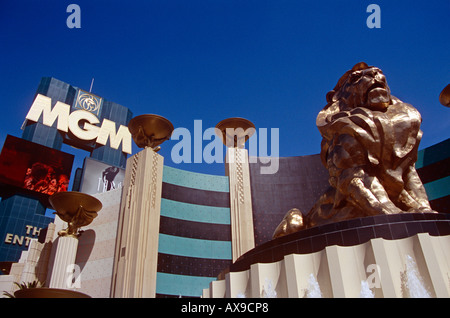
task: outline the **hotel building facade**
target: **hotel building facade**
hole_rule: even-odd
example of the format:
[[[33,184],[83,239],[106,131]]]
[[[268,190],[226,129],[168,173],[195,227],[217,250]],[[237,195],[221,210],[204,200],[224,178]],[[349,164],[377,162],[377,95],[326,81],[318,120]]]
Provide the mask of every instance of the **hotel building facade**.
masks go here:
[[[262,162],[249,159],[247,149],[227,148],[227,159],[224,176],[201,174],[164,165],[164,158],[148,147],[130,156],[118,147],[79,140],[69,133],[61,133],[55,120],[52,128],[44,125],[41,118],[35,122],[28,120],[24,126],[23,139],[51,148],[60,149],[63,142],[90,151],[90,158],[125,170],[122,187],[91,194],[102,202],[103,207],[94,221],[83,229],[76,252],[75,271],[67,273],[73,284],[64,288],[76,290],[92,297],[212,297],[237,296],[228,292],[231,286],[222,286],[213,292],[213,286],[220,281],[229,284],[234,273],[241,272],[248,278],[239,281],[247,285],[252,274],[248,271],[252,262],[271,263],[279,260],[277,246],[270,247],[273,232],[287,211],[295,207],[306,213],[328,186],[328,174],[318,155],[279,158],[279,168],[276,174],[260,174]],[[54,220],[43,216],[47,206],[31,195],[18,192],[11,196],[4,196],[0,204],[0,233],[3,238],[0,249],[0,262],[13,262],[0,278],[1,290],[14,291],[13,282],[40,280],[48,282],[52,276],[58,237],[57,232],[66,226],[57,216]],[[401,239],[424,233],[433,236],[448,237],[450,233],[450,138],[440,143],[420,151],[416,167],[426,189],[432,208],[443,215],[415,230],[392,239]],[[52,98],[52,108],[59,101],[71,106],[71,111],[76,110],[79,94],[85,94],[101,106],[94,110],[96,116],[126,126],[133,116],[129,109],[52,78],[43,78],[36,93]],[[292,249],[294,254],[311,254],[333,245],[348,246],[344,240],[344,234],[339,234],[339,238],[303,241]],[[9,241],[9,234],[28,227],[33,239],[27,248],[15,246]],[[84,167],[75,174],[79,180],[75,190],[80,190],[84,179],[90,177]],[[361,236],[349,245],[357,245],[379,237],[374,229],[373,235],[364,241]],[[277,289],[284,288],[280,278]],[[15,219],[25,219],[23,224]],[[291,255],[286,250],[282,256]],[[279,295],[290,296],[279,291]]]

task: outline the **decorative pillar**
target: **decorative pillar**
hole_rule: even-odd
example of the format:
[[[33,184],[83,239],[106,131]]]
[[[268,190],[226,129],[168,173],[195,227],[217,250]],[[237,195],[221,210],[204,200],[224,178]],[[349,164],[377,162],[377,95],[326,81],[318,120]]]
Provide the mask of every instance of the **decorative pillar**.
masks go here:
[[[72,279],[73,274],[71,270],[73,270],[73,264],[75,264],[76,255],[78,246],[78,238],[74,236],[59,236],[57,239],[56,249],[56,253],[52,271],[49,286],[50,288],[54,288],[69,289],[72,284],[71,277]]]
[[[226,156],[226,174],[229,178],[230,188],[231,231],[232,235],[232,254],[233,263],[242,255],[255,247],[251,192],[249,167],[248,158],[248,153],[246,149],[232,148],[228,148]]]
[[[81,235],[78,230],[82,227],[90,224],[97,216],[97,212],[101,210],[102,206],[101,202],[94,197],[87,194],[74,191],[68,192],[59,192],[52,195],[49,199],[50,203],[56,211],[55,213],[64,221],[68,223],[68,227],[58,232],[56,248],[56,252],[50,279],[49,288],[72,289],[72,280],[73,274],[78,244],[78,237]]]
[[[233,263],[242,255],[255,247],[251,191],[248,152],[244,147],[246,142],[253,134],[255,130],[254,126],[250,121],[240,118],[230,118],[222,121],[216,125],[216,134],[220,136],[223,142],[227,147],[225,173],[229,177],[230,193],[231,226],[232,242],[232,257]]]
[[[170,138],[174,126],[166,119],[156,115],[140,115],[131,120],[128,127],[137,146],[145,149],[128,158],[125,175],[117,233],[111,297],[124,298],[147,298],[156,296],[156,282],[158,247],[163,169],[164,158],[155,152],[160,149],[159,144]]]

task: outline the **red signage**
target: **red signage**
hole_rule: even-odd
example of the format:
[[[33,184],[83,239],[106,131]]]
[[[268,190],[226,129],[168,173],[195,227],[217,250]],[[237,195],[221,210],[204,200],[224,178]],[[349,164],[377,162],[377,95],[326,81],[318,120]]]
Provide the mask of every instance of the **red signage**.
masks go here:
[[[54,193],[68,190],[69,183],[74,157],[73,155],[51,148],[40,145],[23,139],[8,135],[5,141],[0,157],[0,183],[44,194],[51,195]]]

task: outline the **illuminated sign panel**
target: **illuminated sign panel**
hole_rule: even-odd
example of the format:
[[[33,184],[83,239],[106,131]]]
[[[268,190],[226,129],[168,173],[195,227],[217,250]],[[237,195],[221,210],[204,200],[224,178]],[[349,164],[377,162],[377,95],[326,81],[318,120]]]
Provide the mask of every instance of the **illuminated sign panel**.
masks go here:
[[[107,119],[103,119],[101,126],[97,126],[100,122],[95,113],[98,113],[101,106],[101,100],[95,99],[96,97],[92,94],[92,99],[86,98],[86,93],[81,90],[79,90],[76,102],[74,108],[83,108],[70,112],[70,105],[58,101],[52,109],[51,104],[51,98],[40,94],[37,95],[26,117],[27,120],[38,122],[41,117],[44,125],[51,127],[56,121],[58,130],[67,133],[70,131],[76,138],[85,141],[95,140],[97,144],[106,145],[108,140],[110,141],[110,147],[117,150],[122,143],[122,152],[131,154],[131,134],[126,126],[120,125],[116,132],[116,123]]]
[[[54,193],[68,190],[69,183],[74,157],[73,155],[51,148],[40,145],[23,139],[8,135],[5,141],[0,157],[0,183],[2,184],[48,195],[52,195]]]
[[[125,170],[118,167],[109,165],[99,161],[89,158],[85,158],[84,169],[82,181],[81,186],[81,192],[89,194],[103,193],[104,192],[115,189],[122,188],[125,174]]]

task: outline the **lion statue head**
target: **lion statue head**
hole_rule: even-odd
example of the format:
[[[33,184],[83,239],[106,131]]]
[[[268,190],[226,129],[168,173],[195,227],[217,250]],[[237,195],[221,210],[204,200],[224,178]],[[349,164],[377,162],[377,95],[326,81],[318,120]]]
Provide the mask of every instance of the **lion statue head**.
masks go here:
[[[316,125],[320,127],[333,120],[335,115],[342,111],[348,111],[358,107],[363,107],[373,111],[386,111],[390,106],[401,102],[398,98],[392,96],[384,74],[378,67],[370,66],[363,62],[359,62],[341,76],[333,90],[329,91],[326,96],[327,104],[317,116]]]

